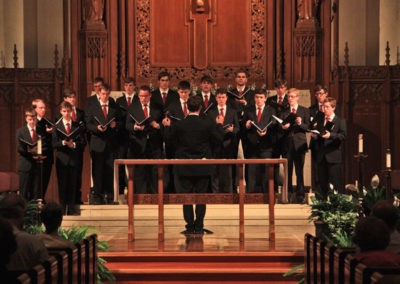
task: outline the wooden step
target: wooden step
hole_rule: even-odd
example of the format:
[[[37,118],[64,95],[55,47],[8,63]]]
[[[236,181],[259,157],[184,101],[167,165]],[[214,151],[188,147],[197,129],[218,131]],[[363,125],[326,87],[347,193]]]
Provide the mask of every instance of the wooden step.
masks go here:
[[[174,252],[166,253],[151,253],[141,254],[136,252],[118,253],[108,252],[99,254],[108,262],[106,265],[114,274],[117,278],[118,283],[129,283],[126,281],[135,281],[130,283],[155,283],[163,281],[167,279],[172,283],[205,283],[221,282],[232,283],[252,283],[256,282],[271,283],[296,283],[296,278],[284,278],[282,275],[296,265],[303,262],[303,253],[301,252],[227,252],[222,253],[186,252],[178,253]]]

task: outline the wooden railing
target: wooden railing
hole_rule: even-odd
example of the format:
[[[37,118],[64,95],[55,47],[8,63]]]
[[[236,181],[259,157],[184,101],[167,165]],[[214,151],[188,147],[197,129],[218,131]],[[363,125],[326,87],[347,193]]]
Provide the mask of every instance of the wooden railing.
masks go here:
[[[114,201],[118,201],[119,186],[118,171],[118,165],[127,165],[129,170],[128,191],[128,241],[134,241],[134,221],[133,210],[134,204],[158,204],[158,238],[159,242],[164,241],[164,204],[239,204],[239,239],[242,244],[244,241],[244,204],[269,204],[269,232],[270,248],[274,250],[275,242],[275,218],[274,207],[275,203],[274,180],[274,165],[279,164],[283,164],[285,176],[283,184],[282,195],[282,202],[286,204],[288,199],[287,192],[287,159],[241,159],[235,160],[231,159],[200,159],[168,160],[164,159],[158,160],[140,160],[118,159],[114,161]],[[220,193],[196,194],[164,194],[163,179],[164,167],[168,165],[220,165],[222,164],[226,165],[228,164],[237,165],[239,178],[239,193],[224,194]],[[134,165],[156,165],[158,169],[158,194],[134,194],[134,184],[133,180],[134,174]],[[268,165],[267,170],[269,178],[268,183],[269,193],[254,193],[256,194],[245,193],[244,178],[244,164],[264,164]]]

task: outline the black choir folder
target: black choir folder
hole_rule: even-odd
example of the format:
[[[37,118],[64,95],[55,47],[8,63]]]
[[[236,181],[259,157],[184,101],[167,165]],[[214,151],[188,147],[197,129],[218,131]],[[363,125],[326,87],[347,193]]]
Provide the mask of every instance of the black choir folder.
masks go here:
[[[96,121],[103,129],[107,127],[111,122],[115,120],[115,117],[111,118],[107,123],[103,124],[101,123],[99,119],[95,116],[94,117],[94,118]]]
[[[204,111],[203,114],[207,114],[207,113],[211,108],[213,105],[212,101]]]
[[[138,121],[135,117],[130,114],[129,114],[130,116],[135,122],[137,126],[141,126],[145,124],[150,118],[152,116],[149,116],[141,121]]]
[[[57,126],[55,127],[58,132],[61,133],[61,134],[65,140],[72,140],[76,138],[81,132],[83,129],[84,125],[83,121],[80,121],[78,127],[76,128],[68,134],[58,127]]]
[[[31,147],[35,147],[37,145],[37,141],[35,142],[30,142],[22,138],[19,138],[19,141],[24,142],[22,143],[26,144]]]
[[[272,120],[263,128],[262,128],[253,121],[250,122],[257,130],[261,132],[265,132],[270,125],[271,125],[273,121]]]
[[[334,127],[334,123],[330,121],[328,121],[323,128],[324,129],[316,130],[318,129],[313,129],[309,130],[309,132],[317,134],[322,136],[323,135],[328,131],[328,132],[332,131],[333,127]]]
[[[166,113],[168,114],[166,114],[168,118],[169,118],[176,121],[181,121],[181,119],[177,117],[172,115],[168,112]]]
[[[281,119],[274,115],[271,116],[279,123],[283,125],[287,124],[288,122],[290,125],[294,124],[295,121],[297,117],[297,115],[293,113],[290,113],[285,119]]]
[[[227,93],[228,93],[235,97],[236,98],[240,100],[244,98],[245,94],[251,89],[247,89],[246,91],[241,94],[233,92],[234,91],[228,90]]]

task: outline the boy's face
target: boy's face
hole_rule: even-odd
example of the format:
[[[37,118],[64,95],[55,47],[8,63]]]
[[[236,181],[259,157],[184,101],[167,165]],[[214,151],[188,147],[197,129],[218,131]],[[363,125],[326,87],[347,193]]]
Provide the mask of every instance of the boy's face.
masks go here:
[[[227,101],[227,94],[223,93],[224,94],[218,94],[216,95],[216,99],[218,106],[225,106]]]
[[[280,86],[275,88],[276,91],[279,96],[283,96],[286,92],[287,91],[287,87],[286,85],[282,85]]]
[[[323,90],[319,90],[321,91],[317,91],[315,94],[315,95],[317,99],[318,103],[322,104],[328,95],[328,93]]]
[[[76,96],[73,94],[69,95],[68,97],[64,97],[64,101],[68,102],[73,106],[75,106],[76,102]]]
[[[160,78],[159,83],[159,87],[164,90],[169,88],[169,81],[170,81],[168,76],[164,76]]]
[[[139,101],[140,99],[141,104],[145,104],[147,105],[150,101],[151,95],[148,91],[144,90],[140,90],[138,95],[139,97]]]
[[[102,85],[102,82],[95,82],[93,85],[93,93],[94,91],[97,95],[98,94],[100,93],[100,89]]]
[[[99,94],[100,100],[103,103],[107,103],[109,98],[109,94],[110,94],[108,90],[104,89],[101,89]]]
[[[180,98],[181,99],[186,102],[188,100],[190,93],[190,89],[178,89],[178,93]]]
[[[36,125],[36,117],[34,116],[29,115],[27,116],[26,117],[26,121],[28,125],[32,128],[34,128]]]
[[[240,72],[236,75],[235,81],[238,86],[245,86],[247,82],[247,77],[246,73]]]
[[[292,92],[288,94],[288,101],[290,106],[294,106],[298,104],[299,96],[294,92]]]
[[[330,116],[334,113],[335,109],[334,106],[333,108],[330,102],[325,102],[324,104],[323,102],[323,107],[324,115],[328,117],[329,116]]]
[[[63,107],[62,109],[61,107],[60,114],[62,115],[63,119],[69,121],[71,118],[71,110],[72,109],[68,108]]]
[[[133,82],[129,82],[131,83],[126,83],[124,84],[124,88],[125,92],[129,94],[129,95],[133,94],[135,86]]]
[[[44,117],[46,112],[46,106],[42,101],[38,101],[36,105],[36,106],[35,110],[38,116],[40,117]]]
[[[211,90],[212,85],[211,83],[206,81],[202,81],[200,87],[201,85],[201,90],[205,93],[209,93]]]
[[[265,104],[266,100],[266,95],[262,94],[255,94],[255,98],[254,96],[256,106],[259,107],[263,106]]]

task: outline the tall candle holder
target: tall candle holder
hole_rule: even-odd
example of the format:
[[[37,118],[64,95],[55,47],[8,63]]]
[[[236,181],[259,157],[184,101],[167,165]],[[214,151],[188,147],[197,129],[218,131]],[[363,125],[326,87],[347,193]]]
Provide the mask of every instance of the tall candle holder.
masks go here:
[[[391,151],[392,150],[388,149],[386,151],[386,167],[384,171],[385,171],[386,175],[386,200],[393,202],[393,196],[391,182]]]
[[[359,217],[364,217],[363,206],[363,187],[364,187],[363,183],[363,179],[364,161],[368,156],[368,155],[364,153],[363,144],[363,134],[359,134],[358,137],[358,153],[353,157],[357,160],[358,168],[358,180],[359,184],[358,193],[358,211]]]
[[[47,157],[41,154],[37,154],[32,157],[36,160],[39,170],[39,189],[37,198],[38,206],[39,209],[42,209],[44,201],[43,190],[43,161]]]

